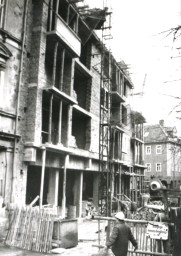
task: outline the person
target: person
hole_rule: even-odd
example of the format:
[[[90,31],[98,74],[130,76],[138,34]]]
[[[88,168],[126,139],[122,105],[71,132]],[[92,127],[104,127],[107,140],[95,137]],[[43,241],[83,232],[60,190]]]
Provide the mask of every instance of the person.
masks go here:
[[[118,222],[114,227],[111,235],[109,240],[106,245],[107,250],[108,249],[111,247],[112,247],[112,251],[115,256],[126,256],[128,251],[128,242],[131,241],[131,242],[135,248],[135,252],[138,248],[137,243],[133,235],[129,226],[124,222],[125,216],[123,212],[118,212],[115,216],[115,217],[118,221]]]

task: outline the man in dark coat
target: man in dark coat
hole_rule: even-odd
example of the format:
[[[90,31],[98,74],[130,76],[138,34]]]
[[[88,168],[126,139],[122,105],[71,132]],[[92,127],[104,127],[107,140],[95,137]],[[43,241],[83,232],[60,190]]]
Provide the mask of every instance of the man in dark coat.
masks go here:
[[[113,252],[115,256],[127,256],[128,248],[128,242],[131,241],[131,242],[135,248],[136,251],[137,247],[137,243],[132,233],[130,228],[124,221],[124,219],[125,217],[123,212],[118,212],[114,217],[118,219],[118,225],[117,223],[114,227],[110,238],[106,245],[108,249],[109,248],[112,247],[112,252]]]

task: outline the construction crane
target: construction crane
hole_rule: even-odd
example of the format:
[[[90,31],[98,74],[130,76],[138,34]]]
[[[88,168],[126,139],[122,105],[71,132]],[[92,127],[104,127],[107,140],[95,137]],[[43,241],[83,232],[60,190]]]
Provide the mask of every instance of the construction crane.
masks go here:
[[[147,74],[145,74],[142,86],[142,88],[141,92],[135,93],[132,94],[132,96],[140,95],[142,98],[144,94],[144,89],[146,82]]]

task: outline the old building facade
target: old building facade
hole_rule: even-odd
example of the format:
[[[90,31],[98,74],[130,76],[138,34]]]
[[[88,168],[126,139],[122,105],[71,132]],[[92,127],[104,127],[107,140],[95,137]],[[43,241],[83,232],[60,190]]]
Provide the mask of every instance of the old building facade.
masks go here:
[[[168,127],[164,125],[164,121],[160,120],[159,124],[155,125],[145,125],[144,131],[145,151],[145,164],[147,168],[145,172],[145,177],[149,182],[151,178],[158,178],[162,180],[165,185],[170,188],[179,188],[181,181],[181,145],[180,140],[177,135],[176,127]]]
[[[14,1],[2,0],[0,11],[0,162],[0,196],[4,205],[9,202],[16,203],[29,204],[38,196],[40,205],[46,204],[56,207],[61,215],[65,217],[69,206],[75,206],[77,218],[84,216],[83,202],[91,200],[95,206],[99,206],[100,164],[100,117],[101,107],[105,112],[109,108],[111,113],[109,135],[111,141],[109,145],[112,174],[111,182],[114,195],[125,194],[135,201],[141,192],[144,171],[142,146],[143,146],[142,134],[139,125],[131,122],[131,110],[129,102],[130,92],[134,86],[120,64],[111,56],[109,65],[104,61],[104,67],[109,67],[110,93],[111,103],[106,105],[107,92],[101,89],[103,76],[102,71],[102,54],[104,47],[92,29],[99,28],[100,23],[92,24],[90,19],[81,16],[75,2],[77,1],[57,0],[18,0]]]

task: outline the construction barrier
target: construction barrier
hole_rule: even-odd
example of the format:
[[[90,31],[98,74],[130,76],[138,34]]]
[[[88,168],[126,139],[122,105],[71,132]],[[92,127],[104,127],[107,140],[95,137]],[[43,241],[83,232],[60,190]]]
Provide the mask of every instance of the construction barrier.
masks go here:
[[[11,210],[9,218],[10,222],[9,224],[9,228],[5,242],[6,245],[13,246],[19,248],[40,252],[50,252],[52,244],[52,239],[54,223],[58,216],[54,215],[51,210],[47,209],[42,209],[29,207],[25,207],[21,208],[18,207],[12,210]]]
[[[170,248],[170,240],[168,227],[167,223],[139,220],[125,219],[125,221],[130,227],[135,238],[138,243],[138,250],[134,253],[134,248],[131,243],[129,243],[128,256],[153,256],[151,255],[158,256],[171,256],[169,252]],[[116,220],[115,218],[107,217],[93,217],[98,220],[98,245],[93,245],[102,248],[105,246],[107,240],[109,240],[110,235],[115,224]]]

